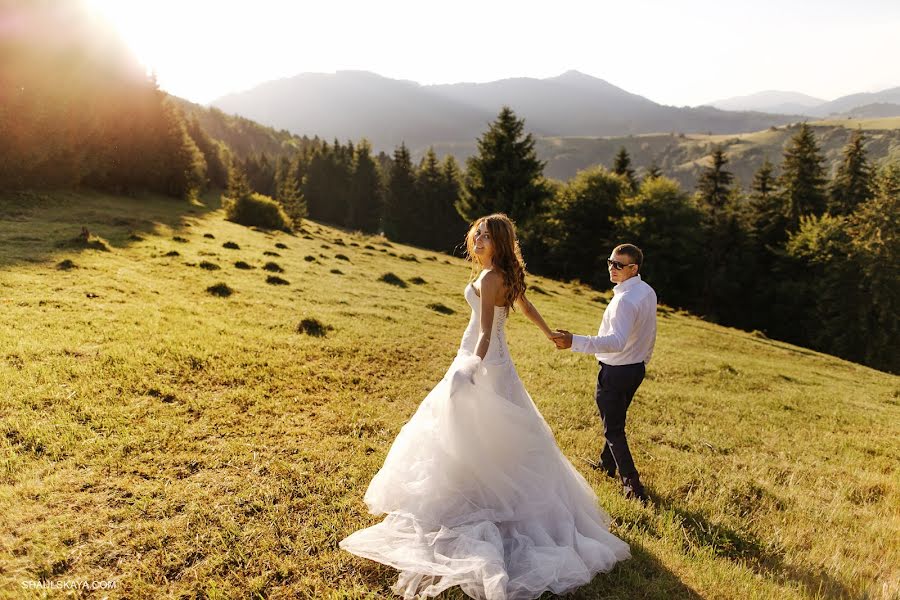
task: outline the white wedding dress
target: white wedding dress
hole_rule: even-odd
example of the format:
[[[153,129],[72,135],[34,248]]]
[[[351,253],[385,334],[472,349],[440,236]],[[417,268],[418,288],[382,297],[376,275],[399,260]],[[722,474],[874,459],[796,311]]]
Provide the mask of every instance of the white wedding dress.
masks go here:
[[[470,283],[464,294],[473,311],[455,360],[440,383],[426,396],[411,419],[402,427],[382,466],[369,485],[364,500],[372,514],[388,514],[381,523],[355,532],[340,542],[341,549],[392,566],[401,572],[392,590],[408,599],[433,596],[454,585],[473,598],[495,600],[534,599],[547,590],[561,594],[588,583],[597,573],[609,571],[617,562],[631,557],[628,545],[608,531],[609,516],[600,508],[592,488],[559,449],[551,431],[525,389],[509,357],[504,328],[509,309],[496,307],[488,352],[472,383],[453,374],[473,356],[480,329],[480,299]]]

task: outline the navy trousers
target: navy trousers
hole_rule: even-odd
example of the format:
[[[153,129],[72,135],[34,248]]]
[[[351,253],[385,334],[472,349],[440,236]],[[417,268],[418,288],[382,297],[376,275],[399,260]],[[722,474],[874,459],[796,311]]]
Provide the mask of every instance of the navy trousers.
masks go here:
[[[627,411],[637,390],[645,377],[645,366],[643,362],[629,365],[608,365],[601,362],[595,398],[603,422],[605,439],[600,461],[603,468],[612,475],[618,470],[619,476],[623,478],[637,476],[638,472],[630,452],[625,431]]]

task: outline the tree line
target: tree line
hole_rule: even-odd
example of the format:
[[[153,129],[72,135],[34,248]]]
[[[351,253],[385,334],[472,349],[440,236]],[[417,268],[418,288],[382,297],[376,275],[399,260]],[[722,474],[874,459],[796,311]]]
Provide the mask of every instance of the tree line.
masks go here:
[[[713,321],[751,330],[894,372],[900,370],[897,352],[898,245],[897,228],[900,165],[889,163],[877,168],[867,159],[864,134],[851,131],[840,165],[830,178],[812,128],[798,123],[778,166],[767,159],[755,175],[749,191],[736,186],[725,151],[715,149],[693,192],[686,190],[651,165],[643,179],[638,179],[627,151],[622,147],[610,168],[599,166],[581,171],[566,183],[545,178],[534,140],[511,109],[506,106],[477,142],[477,150],[462,170],[450,155],[440,162],[431,149],[416,166],[404,144],[391,155],[373,155],[367,142],[311,146],[295,157],[277,161],[251,157],[235,167],[246,172],[255,191],[272,195],[288,206],[301,206],[301,216],[371,233],[380,232],[394,240],[448,252],[459,251],[468,222],[491,212],[504,212],[516,221],[530,271],[553,277],[580,281],[599,288],[609,285],[604,261],[610,248],[626,240],[644,248],[647,259],[642,271],[665,304],[695,312]]]

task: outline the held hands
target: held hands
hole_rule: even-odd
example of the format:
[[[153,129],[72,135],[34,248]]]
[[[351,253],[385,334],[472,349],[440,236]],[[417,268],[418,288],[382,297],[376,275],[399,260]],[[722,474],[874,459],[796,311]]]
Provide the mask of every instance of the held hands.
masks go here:
[[[571,348],[572,344],[572,333],[566,330],[558,329],[551,333],[550,340],[554,342],[558,350],[563,350]]]

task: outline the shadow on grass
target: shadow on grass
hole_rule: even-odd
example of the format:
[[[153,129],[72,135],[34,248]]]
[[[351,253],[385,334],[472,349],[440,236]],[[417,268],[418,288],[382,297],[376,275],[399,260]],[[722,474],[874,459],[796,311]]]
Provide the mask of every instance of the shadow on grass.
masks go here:
[[[702,596],[685,584],[649,552],[640,546],[633,544],[631,548],[632,558],[619,563],[608,573],[599,573],[590,583],[562,596],[547,592],[540,596],[540,600],[562,599],[571,600],[594,600],[598,598],[657,600],[702,600]],[[397,571],[382,564],[361,559],[352,559],[352,568],[372,591],[387,593],[392,585],[397,579]],[[465,600],[469,598],[457,587],[453,587],[434,597],[437,600]]]
[[[198,203],[156,195],[123,196],[90,191],[27,191],[0,193],[0,246],[4,247],[0,255],[0,269],[22,263],[40,263],[55,260],[56,256],[63,253],[96,251],[90,245],[76,243],[84,227],[94,236],[103,240],[111,251],[134,244],[146,235],[156,233],[160,227],[167,227],[175,231],[190,231],[190,221],[220,208],[220,192],[206,193]]]
[[[542,600],[548,600],[552,598],[564,598],[574,600],[585,600],[601,598],[660,600],[678,599],[683,600],[702,600],[702,596],[683,582],[648,551],[639,545],[631,543],[632,558],[616,565],[611,572],[597,575],[591,583],[565,596],[546,594],[542,596]]]
[[[716,556],[748,567],[761,577],[783,584],[799,584],[811,597],[817,597],[823,594],[827,597],[846,598],[852,597],[851,590],[822,570],[810,570],[786,563],[780,553],[767,548],[757,537],[750,533],[737,531],[727,526],[710,522],[702,513],[686,509],[667,497],[653,494],[654,501],[661,510],[669,510],[681,519],[684,537],[682,544],[686,554],[695,548],[702,548],[706,551],[711,551]]]

